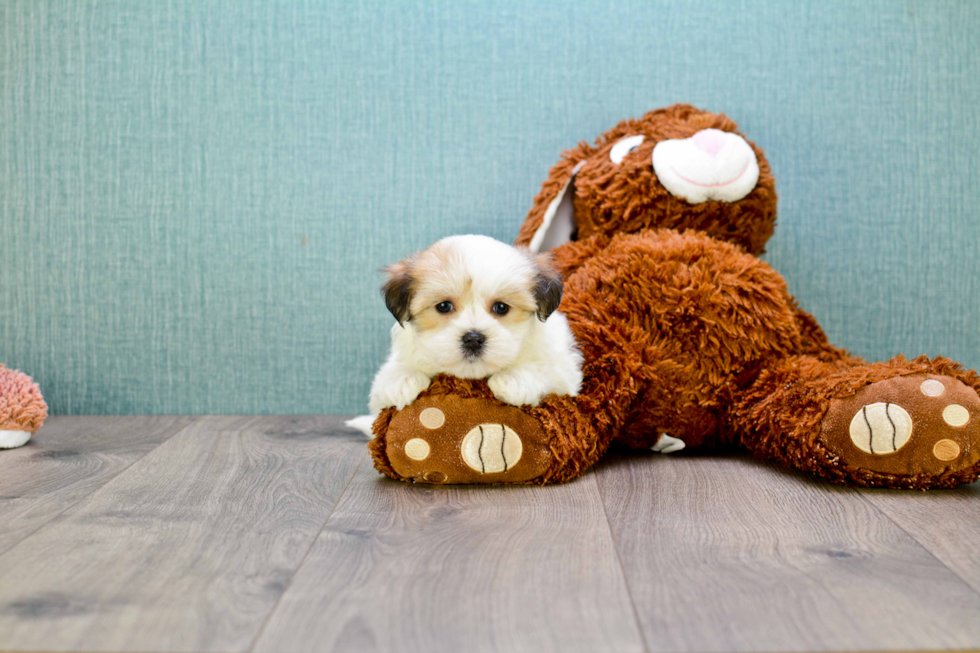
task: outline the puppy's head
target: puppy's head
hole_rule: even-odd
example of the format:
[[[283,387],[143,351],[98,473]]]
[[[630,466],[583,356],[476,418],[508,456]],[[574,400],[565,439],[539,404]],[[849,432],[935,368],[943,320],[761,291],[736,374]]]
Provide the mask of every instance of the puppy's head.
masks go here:
[[[454,236],[439,241],[427,250],[386,268],[386,280],[382,288],[387,307],[403,327],[414,332],[416,351],[412,353],[433,363],[442,371],[463,378],[484,378],[512,365],[529,346],[534,346],[532,336],[537,323],[545,321],[561,305],[562,279],[550,265],[546,255],[534,256],[524,249],[515,248],[485,236]]]

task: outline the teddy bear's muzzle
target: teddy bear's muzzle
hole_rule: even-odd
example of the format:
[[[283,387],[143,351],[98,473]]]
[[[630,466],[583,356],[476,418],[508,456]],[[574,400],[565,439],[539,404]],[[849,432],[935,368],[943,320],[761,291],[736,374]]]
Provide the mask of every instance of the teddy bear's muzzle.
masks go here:
[[[757,184],[759,176],[759,165],[754,151],[742,137],[736,134],[715,129],[704,129],[686,139],[665,140],[658,143],[653,150],[652,161],[655,173],[662,184],[671,194],[696,204],[710,200],[732,202],[737,201],[748,195]]]

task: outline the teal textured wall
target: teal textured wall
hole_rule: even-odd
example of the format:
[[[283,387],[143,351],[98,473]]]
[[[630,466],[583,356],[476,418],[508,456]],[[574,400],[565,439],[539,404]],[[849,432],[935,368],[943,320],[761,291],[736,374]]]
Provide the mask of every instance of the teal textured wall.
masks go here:
[[[780,195],[780,221],[767,258],[837,343],[872,358],[921,353],[946,355],[980,367],[980,2],[825,1],[611,2],[318,2],[231,1],[59,2],[9,0],[0,5],[0,361],[34,375],[56,413],[188,413],[353,412],[362,409],[373,371],[383,359],[390,320],[377,293],[378,267],[449,233],[478,232],[510,240],[559,152],[629,116],[681,100],[727,113],[768,153]]]

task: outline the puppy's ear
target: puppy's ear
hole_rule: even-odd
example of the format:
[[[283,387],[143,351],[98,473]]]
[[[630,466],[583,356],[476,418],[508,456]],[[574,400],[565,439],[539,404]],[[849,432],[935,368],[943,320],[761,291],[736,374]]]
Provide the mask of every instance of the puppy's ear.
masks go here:
[[[411,319],[410,308],[413,281],[412,270],[413,259],[409,258],[385,267],[386,280],[381,288],[388,309],[399,323],[403,325]]]
[[[534,257],[534,261],[537,271],[533,293],[537,304],[537,316],[542,321],[546,321],[553,312],[558,309],[561,302],[563,291],[563,283],[561,275],[553,268],[550,262],[550,258],[546,253]]]

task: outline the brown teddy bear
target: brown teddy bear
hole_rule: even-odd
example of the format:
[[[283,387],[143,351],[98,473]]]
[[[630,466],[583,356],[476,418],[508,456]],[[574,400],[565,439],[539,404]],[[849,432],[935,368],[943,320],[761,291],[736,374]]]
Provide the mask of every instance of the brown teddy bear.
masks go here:
[[[549,250],[565,281],[562,307],[584,356],[584,384],[578,397],[548,395],[536,406],[511,407],[495,399],[485,383],[441,376],[404,410],[386,409],[377,418],[370,447],[377,469],[394,479],[431,483],[553,483],[574,479],[599,459],[614,440],[635,448],[675,449],[735,445],[842,484],[927,489],[973,482],[980,474],[980,376],[947,359],[920,357],[871,364],[830,344],[814,318],[798,308],[782,277],[759,258],[777,219],[774,180],[762,150],[741,135],[730,118],[680,104],[619,123],[591,145],[584,143],[564,154],[539,193],[516,241],[536,252]],[[405,446],[420,439],[429,446]]]

